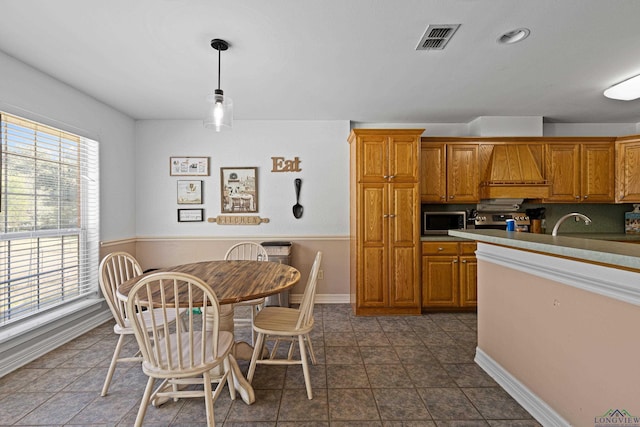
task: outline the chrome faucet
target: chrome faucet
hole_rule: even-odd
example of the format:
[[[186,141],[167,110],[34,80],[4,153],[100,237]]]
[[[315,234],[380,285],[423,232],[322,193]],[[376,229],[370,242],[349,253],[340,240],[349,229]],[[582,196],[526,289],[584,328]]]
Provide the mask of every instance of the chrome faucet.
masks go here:
[[[575,212],[564,215],[560,218],[556,223],[552,231],[552,236],[557,236],[557,233],[560,226],[565,220],[571,217],[575,217],[575,218],[576,223],[579,219],[583,219],[585,223],[585,225],[590,225],[591,223],[591,219],[587,216],[583,214]]]

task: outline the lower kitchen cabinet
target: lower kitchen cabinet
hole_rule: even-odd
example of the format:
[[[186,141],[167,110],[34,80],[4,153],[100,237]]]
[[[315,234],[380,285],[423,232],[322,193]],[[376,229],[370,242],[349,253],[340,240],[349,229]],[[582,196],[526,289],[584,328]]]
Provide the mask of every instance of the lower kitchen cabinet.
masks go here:
[[[472,242],[431,241],[422,243],[422,309],[425,311],[474,309],[477,305],[477,263],[475,255],[476,243]]]

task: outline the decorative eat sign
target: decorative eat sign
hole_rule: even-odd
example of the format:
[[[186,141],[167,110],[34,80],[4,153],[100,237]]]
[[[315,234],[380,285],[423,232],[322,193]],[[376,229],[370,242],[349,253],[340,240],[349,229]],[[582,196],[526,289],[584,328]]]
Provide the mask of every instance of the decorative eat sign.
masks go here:
[[[271,172],[299,172],[302,170],[300,167],[301,160],[297,157],[292,160],[287,160],[283,157],[271,157],[273,163],[273,167]]]

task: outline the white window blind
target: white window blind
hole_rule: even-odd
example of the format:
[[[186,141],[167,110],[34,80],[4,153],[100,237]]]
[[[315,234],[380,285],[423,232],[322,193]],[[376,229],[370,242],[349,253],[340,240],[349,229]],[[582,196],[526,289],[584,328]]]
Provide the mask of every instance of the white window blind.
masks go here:
[[[0,126],[2,150],[0,193],[0,327],[97,293],[99,221],[99,163],[97,142],[28,120],[0,112]]]

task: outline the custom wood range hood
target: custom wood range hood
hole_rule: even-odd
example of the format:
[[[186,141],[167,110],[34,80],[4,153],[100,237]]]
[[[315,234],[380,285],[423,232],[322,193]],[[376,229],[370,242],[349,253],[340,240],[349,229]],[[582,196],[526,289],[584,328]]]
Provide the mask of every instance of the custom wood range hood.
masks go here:
[[[541,144],[480,144],[479,151],[481,170],[485,174],[481,176],[480,189],[480,198],[485,199],[516,198],[538,199],[549,197],[550,185],[544,178],[543,172],[543,148]]]

